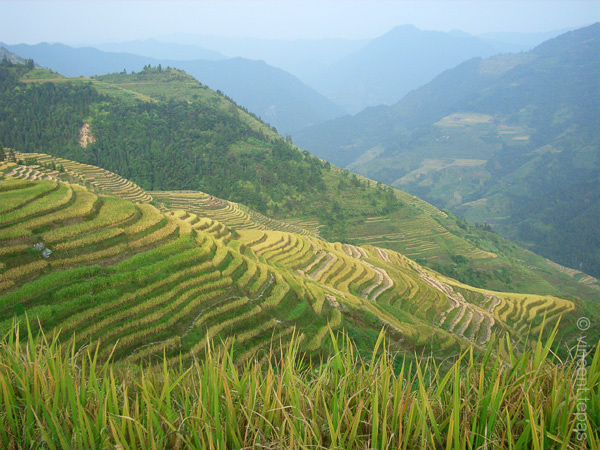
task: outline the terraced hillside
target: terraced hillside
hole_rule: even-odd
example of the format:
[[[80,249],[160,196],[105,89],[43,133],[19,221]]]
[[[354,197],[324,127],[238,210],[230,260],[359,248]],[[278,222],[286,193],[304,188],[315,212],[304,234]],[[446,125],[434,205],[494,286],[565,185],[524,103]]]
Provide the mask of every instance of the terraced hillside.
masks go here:
[[[288,231],[305,235],[318,236],[318,222],[288,221],[280,221],[269,218],[241,204],[218,198],[199,191],[152,191],[151,195],[158,201],[162,203],[163,208],[178,208],[219,221],[232,228]]]
[[[235,230],[218,221],[178,207],[164,212],[151,205],[102,194],[77,184],[53,180],[31,180],[2,175],[0,187],[0,330],[8,329],[15,318],[35,318],[46,330],[61,329],[64,336],[75,335],[78,343],[101,340],[100,354],[104,358],[114,351],[116,359],[146,360],[166,353],[171,363],[203,356],[208,340],[236,336],[235,358],[240,364],[252,356],[265,354],[272,342],[282,346],[295,334],[302,342],[302,350],[314,356],[328,350],[324,338],[330,328],[345,328],[362,349],[373,344],[381,327],[387,328],[396,349],[457,350],[470,342],[479,345],[486,343],[493,332],[513,331],[516,338],[539,328],[544,313],[554,322],[562,314],[567,333],[578,306],[570,301],[554,297],[496,293],[469,287],[431,272],[397,252],[376,247],[326,242],[312,235],[237,226]],[[14,166],[4,166],[4,172],[13,173]]]
[[[448,215],[429,204],[411,195],[401,191],[394,191],[395,195],[402,201],[412,207],[410,214],[406,216],[399,227],[395,229],[394,218],[389,215],[367,217],[363,224],[357,225],[350,234],[351,239],[358,244],[373,244],[395,249],[412,259],[419,258],[431,261],[437,259],[444,258],[449,249],[458,254],[466,255],[470,258],[476,260],[492,259],[498,257],[495,253],[482,250],[466,240],[460,238],[451,232],[436,219],[448,218]]]
[[[20,179],[38,180],[47,179],[56,181],[63,180],[80,184],[86,185],[95,190],[132,201],[138,203],[147,203],[153,200],[151,196],[134,183],[112,172],[98,167],[40,153],[23,153],[15,151],[16,161],[28,162],[28,164],[15,164],[8,173],[9,176]]]
[[[233,329],[250,328],[249,322],[262,325],[245,337],[255,347],[260,338],[267,339],[278,324],[269,312],[281,302],[289,289],[284,281],[265,266],[255,271],[248,288],[241,289],[238,280],[248,272],[246,259],[233,245],[227,246],[228,235],[220,235],[205,227],[206,219],[196,220],[178,213],[163,214],[150,204],[134,204],[129,201],[95,194],[82,186],[52,181],[35,182],[8,178],[2,182],[1,253],[2,327],[8,326],[14,314],[26,313],[51,327],[60,327],[68,333],[76,332],[80,342],[100,338],[106,343],[119,342],[115,351],[121,356],[140,357],[173,345],[187,350],[190,356],[201,351],[201,345],[191,348],[209,334],[216,335],[218,329],[228,335]],[[287,328],[280,330],[283,337],[288,335]],[[323,313],[322,326],[328,322]],[[157,345],[148,345],[153,339]]]
[[[18,151],[51,155],[44,166],[16,168],[14,175],[25,177],[57,177],[51,162],[62,158],[78,160],[81,166],[57,164],[65,169],[57,179],[84,184],[98,192],[128,198],[137,202],[150,202],[154,191],[158,208],[180,207],[191,213],[221,222],[234,232],[239,228],[252,227],[296,232],[357,245],[375,245],[398,251],[439,272],[473,286],[494,290],[527,292],[531,294],[572,295],[589,300],[598,298],[598,283],[583,276],[573,278],[544,259],[517,247],[490,232],[469,225],[405,193],[341,170],[291,145],[266,124],[236,106],[229,98],[212,91],[180,70],[147,67],[138,74],[116,74],[90,79],[69,79],[48,71],[9,64],[0,65],[0,139],[3,144]],[[214,204],[190,201],[179,190],[199,190],[208,194],[188,194],[199,199],[213,196]],[[94,164],[104,169],[98,169],[85,164]]]
[[[460,337],[477,344],[486,344],[494,331],[506,330],[524,333],[531,329],[538,333],[543,313],[553,320],[563,313],[571,312],[576,308],[572,302],[557,297],[503,293],[473,289],[429,271],[399,253],[372,246],[359,247],[347,244],[331,243],[287,233],[249,230],[241,233],[241,240],[261,261],[290,270],[297,274],[327,287],[330,291],[321,301],[361,304],[368,300],[368,306],[378,305],[377,312],[389,327],[412,340],[442,339],[442,345],[452,345],[453,340],[428,328],[425,324],[432,324],[456,337]],[[381,316],[381,307],[388,315]]]

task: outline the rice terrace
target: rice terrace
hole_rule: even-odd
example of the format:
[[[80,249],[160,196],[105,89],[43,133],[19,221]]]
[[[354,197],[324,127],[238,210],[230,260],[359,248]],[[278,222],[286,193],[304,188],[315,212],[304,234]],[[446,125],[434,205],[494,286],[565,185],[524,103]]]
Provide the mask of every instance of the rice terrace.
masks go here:
[[[470,287],[432,272],[394,251],[369,245],[363,246],[327,242],[306,231],[301,234],[282,230],[281,222],[252,222],[250,214],[240,214],[240,209],[223,207],[211,209],[223,222],[209,218],[209,197],[200,193],[161,193],[157,198],[170,198],[178,209],[169,210],[161,203],[162,212],[146,200],[152,196],[131,183],[115,181],[110,175],[100,178],[91,167],[60,160],[65,177],[83,184],[25,178],[25,167],[7,163],[0,194],[2,201],[3,312],[0,324],[3,333],[15,336],[14,317],[34,317],[29,334],[44,329],[47,337],[38,337],[37,345],[50,345],[53,352],[65,345],[80,346],[101,342],[93,357],[102,365],[109,358],[120,367],[130,363],[161,361],[173,368],[212,358],[211,353],[225,351],[234,370],[249,370],[251,362],[277,364],[272,368],[279,374],[279,353],[302,352],[314,363],[327,357],[335,346],[331,333],[343,327],[356,343],[344,342],[346,351],[358,343],[361,355],[378,342],[378,330],[384,328],[389,337],[386,353],[408,348],[417,353],[429,348],[458,356],[473,346],[485,355],[506,331],[518,337],[550,332],[560,317],[573,315],[575,303],[558,297],[494,292]],[[140,444],[146,437],[124,433],[119,439]],[[52,253],[46,259],[33,249],[40,241]],[[182,204],[174,200],[186,202],[204,217],[179,208]],[[309,442],[326,442],[332,436],[304,437]],[[424,440],[434,445],[438,438],[422,430]],[[17,154],[21,158],[35,158],[44,165],[43,155]],[[219,346],[208,353],[217,342],[226,343],[222,351]]]
[[[186,2],[185,6],[160,2],[91,2],[69,9],[58,2],[5,2],[0,47],[0,448],[8,450],[231,449],[600,450],[600,244],[598,131],[600,22],[596,2],[554,2],[555,13],[531,2],[474,2],[467,11],[461,3],[359,2],[226,2]],[[60,28],[69,42],[89,42],[88,47],[30,42],[61,41]],[[410,19],[429,27],[466,31],[434,31],[400,23]],[[125,30],[109,13],[136,18]]]

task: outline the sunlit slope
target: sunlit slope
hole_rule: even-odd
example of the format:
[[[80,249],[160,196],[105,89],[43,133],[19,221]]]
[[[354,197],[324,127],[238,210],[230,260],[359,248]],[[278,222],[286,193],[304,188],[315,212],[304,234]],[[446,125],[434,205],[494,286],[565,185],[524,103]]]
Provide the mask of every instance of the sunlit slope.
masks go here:
[[[294,232],[323,238],[330,241],[340,240],[357,245],[374,245],[396,251],[436,270],[485,288],[504,291],[519,290],[525,292],[558,295],[572,294],[589,299],[597,298],[600,292],[595,286],[595,279],[590,283],[582,283],[546,260],[513,244],[486,230],[474,227],[418,198],[405,192],[377,184],[371,180],[332,167],[324,176],[327,191],[314,197],[309,205],[300,205],[293,213],[279,214],[277,220],[264,216],[241,204],[196,191],[171,191],[151,192],[152,196],[162,204],[172,208],[179,208],[215,219],[235,229],[265,229]]]
[[[11,161],[0,162],[0,171],[13,178],[32,181],[40,180],[64,181],[84,185],[94,191],[139,203],[148,203],[153,201],[163,212],[180,209],[202,218],[218,221],[223,225],[235,228],[250,228],[288,231],[302,234],[318,236],[318,222],[296,220],[280,221],[269,218],[241,204],[221,199],[199,191],[146,191],[130,181],[112,172],[98,167],[40,153],[28,153],[14,152],[16,161],[22,164]],[[213,224],[206,221],[207,227]]]
[[[285,215],[276,220],[259,213],[245,205],[197,191],[145,191],[130,181],[104,169],[44,154],[15,152],[16,160],[27,165],[5,162],[3,171],[17,178],[61,180],[84,184],[98,193],[113,195],[136,202],[150,202],[164,212],[179,209],[203,219],[203,227],[217,233],[219,228],[225,226],[233,233],[239,229],[277,230],[324,238],[331,241],[340,240],[357,245],[373,245],[397,251],[420,263],[468,284],[500,291],[519,291],[532,294],[575,295],[585,299],[594,299],[600,295],[596,280],[590,277],[584,279],[549,261],[508,242],[494,233],[468,225],[464,222],[407,193],[377,184],[367,179],[333,167],[323,175],[327,189],[324,195],[316,195],[306,210],[299,209],[294,216]],[[331,227],[336,230],[332,239]]]
[[[182,209],[194,214],[211,218],[235,229],[254,229],[287,231],[300,234],[318,236],[318,222],[289,221],[280,221],[269,218],[241,204],[218,198],[199,191],[153,191],[149,193],[158,201],[162,203],[162,207],[166,209]]]
[[[178,213],[163,214],[152,206],[95,194],[81,186],[51,181],[31,182],[7,178],[1,183],[2,211],[0,230],[2,267],[1,280],[2,326],[7,327],[14,317],[37,317],[46,328],[61,328],[68,334],[75,333],[80,343],[98,339],[103,341],[102,354],[111,350],[108,344],[116,344],[116,355],[140,358],[162,352],[163,348],[180,350],[189,356],[201,354],[203,338],[236,334],[241,343],[248,341],[248,348],[260,349],[259,342],[268,342],[273,334],[289,337],[294,328],[288,323],[278,323],[286,318],[277,308],[281,302],[299,302],[299,297],[281,275],[266,265],[251,261],[240,252],[239,242],[228,241],[228,236],[203,230],[204,219],[197,221]],[[333,311],[325,307],[316,315],[310,308],[298,315],[310,314],[310,325],[318,330],[327,324]],[[35,249],[40,242],[53,252],[48,256]],[[310,337],[314,334],[307,328],[306,335]]]
[[[85,185],[106,194],[129,200],[138,203],[149,203],[153,198],[136,184],[112,172],[98,167],[40,153],[25,153],[15,152],[16,160],[23,162],[28,161],[26,165],[18,164],[10,165],[10,170],[6,174],[14,178],[33,180],[51,180],[58,181],[63,180]],[[5,167],[9,167],[8,162]]]
[[[203,356],[208,340],[236,336],[236,357],[240,362],[266,350],[274,338],[281,346],[296,332],[304,350],[314,355],[327,350],[323,340],[330,328],[345,328],[362,347],[369,348],[382,326],[388,329],[395,348],[452,351],[471,342],[480,345],[487,342],[493,332],[509,331],[515,334],[538,328],[545,313],[554,321],[562,314],[568,315],[576,308],[572,302],[552,297],[494,293],[471,288],[443,278],[395,252],[374,247],[325,242],[313,236],[279,231],[240,228],[235,231],[217,221],[178,209],[165,213],[150,205],[98,194],[80,185],[50,180],[41,181],[21,180],[7,176],[0,181],[0,328],[7,329],[15,318],[34,318],[47,330],[60,328],[67,337],[74,333],[79,344],[100,340],[102,357],[114,350],[116,357],[137,360],[160,356],[164,351],[173,361]]]
[[[550,322],[556,319],[562,314],[572,312],[576,306],[570,301],[555,297],[496,292],[472,288],[428,270],[397,252],[371,246],[360,247],[341,243],[327,243],[314,238],[279,232],[249,230],[240,232],[242,242],[263,262],[291,270],[296,274],[325,286],[342,302],[368,300],[372,306],[382,309],[395,320],[387,325],[397,329],[401,334],[415,338],[431,333],[424,324],[431,324],[452,334],[478,344],[484,344],[490,339],[492,332],[502,330],[524,334],[530,330],[539,331],[542,317],[545,313]]]

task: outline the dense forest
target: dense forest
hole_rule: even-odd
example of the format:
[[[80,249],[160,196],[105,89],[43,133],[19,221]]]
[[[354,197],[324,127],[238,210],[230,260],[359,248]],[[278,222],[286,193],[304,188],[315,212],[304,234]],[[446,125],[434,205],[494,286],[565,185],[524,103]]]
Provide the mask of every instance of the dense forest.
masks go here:
[[[283,139],[268,136],[261,130],[256,130],[240,119],[238,110],[233,103],[230,109],[217,108],[201,101],[190,102],[171,98],[165,101],[127,101],[99,93],[91,81],[48,83],[19,83],[19,79],[32,68],[4,61],[0,67],[0,139],[4,146],[27,152],[42,152],[100,166],[126,177],[148,190],[194,189],[207,192],[235,201],[241,201],[262,212],[271,213],[293,206],[284,199],[316,194],[325,189],[321,174],[326,164],[306,152],[301,152]],[[78,141],[80,127],[89,122],[95,140],[84,148]],[[145,71],[168,76],[170,69],[145,67]]]

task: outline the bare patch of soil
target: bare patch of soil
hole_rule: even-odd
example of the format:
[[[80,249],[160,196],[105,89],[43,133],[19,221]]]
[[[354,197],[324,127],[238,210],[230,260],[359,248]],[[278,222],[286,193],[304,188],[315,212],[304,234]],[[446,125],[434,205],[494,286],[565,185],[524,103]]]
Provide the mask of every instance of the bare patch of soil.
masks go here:
[[[82,148],[86,148],[91,143],[95,142],[95,137],[92,135],[89,123],[84,123],[79,132],[79,144],[80,144]]]

